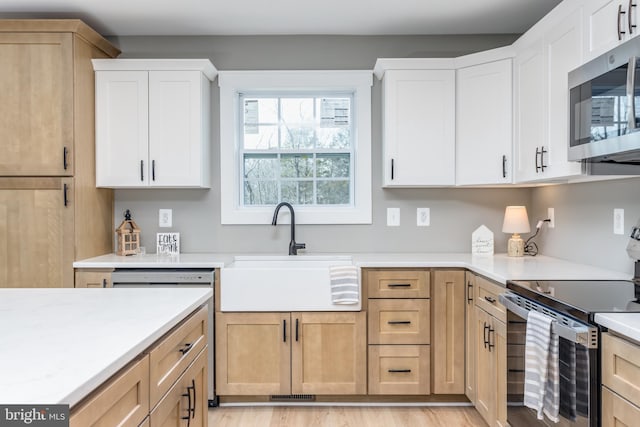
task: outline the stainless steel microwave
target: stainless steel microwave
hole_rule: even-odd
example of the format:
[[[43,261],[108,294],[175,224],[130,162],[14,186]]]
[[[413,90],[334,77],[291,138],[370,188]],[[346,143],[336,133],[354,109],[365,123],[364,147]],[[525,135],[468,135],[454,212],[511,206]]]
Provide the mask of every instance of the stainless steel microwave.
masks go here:
[[[633,39],[598,57],[569,73],[569,127],[568,160],[582,160],[592,163],[607,163],[625,165],[640,165],[640,39]]]

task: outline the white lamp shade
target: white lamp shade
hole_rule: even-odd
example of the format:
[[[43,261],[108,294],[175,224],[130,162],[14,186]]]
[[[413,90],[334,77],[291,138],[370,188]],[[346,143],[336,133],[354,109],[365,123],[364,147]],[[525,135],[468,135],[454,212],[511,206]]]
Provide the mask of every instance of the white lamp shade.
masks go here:
[[[517,234],[530,232],[530,226],[526,208],[525,206],[507,206],[505,212],[504,220],[502,230],[505,233],[513,233]]]

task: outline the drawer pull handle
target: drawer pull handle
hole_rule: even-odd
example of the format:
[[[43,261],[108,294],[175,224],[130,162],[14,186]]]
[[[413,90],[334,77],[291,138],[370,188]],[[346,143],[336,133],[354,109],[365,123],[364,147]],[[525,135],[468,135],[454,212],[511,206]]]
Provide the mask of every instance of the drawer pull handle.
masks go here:
[[[468,304],[472,302],[473,302],[473,284],[469,281],[468,280],[467,287],[467,302]]]
[[[411,287],[411,284],[407,283],[393,283],[386,285],[390,288],[403,287]]]
[[[487,332],[490,330],[490,326],[485,322],[482,323],[484,323],[483,330],[483,335],[484,347],[486,350],[488,343],[488,336]]]
[[[179,350],[183,355],[190,351],[193,346],[193,343],[186,343],[183,348],[179,349]]]
[[[492,343],[491,336],[492,338],[492,333],[495,335],[495,329],[490,327],[489,327],[487,340],[488,348],[489,352],[491,352],[493,347],[495,347],[495,345],[496,344]],[[494,337],[494,341],[495,343],[495,336]]]
[[[411,369],[389,369],[388,372],[391,373],[410,373],[411,371]]]
[[[485,296],[484,299],[490,303],[493,304],[495,304],[496,300],[495,298],[489,296]]]
[[[411,321],[388,321],[387,323],[390,325],[405,324],[411,324]]]
[[[192,409],[191,408],[192,405],[191,400],[191,396],[190,387],[187,387],[187,393],[182,394],[182,397],[186,397],[188,398],[188,402],[187,415],[181,417],[182,420],[186,420],[187,422],[187,427],[191,426],[190,425],[191,413]]]
[[[287,342],[286,333],[286,320],[283,319],[283,342],[285,343]]]
[[[196,408],[197,397],[196,390],[195,381],[196,380],[192,379],[192,384],[190,388],[193,390],[193,407],[191,410],[192,418],[195,418]]]
[[[63,147],[63,169],[66,170],[68,169],[68,163],[67,159],[68,155],[69,152],[67,146]]]

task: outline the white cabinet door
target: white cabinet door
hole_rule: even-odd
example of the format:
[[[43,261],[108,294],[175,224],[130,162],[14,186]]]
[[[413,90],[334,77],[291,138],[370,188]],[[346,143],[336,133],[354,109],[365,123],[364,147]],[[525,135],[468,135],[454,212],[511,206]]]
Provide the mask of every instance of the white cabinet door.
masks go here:
[[[581,174],[581,164],[577,162],[571,162],[567,159],[569,135],[568,136],[569,124],[568,120],[569,102],[568,73],[580,65],[582,60],[582,22],[581,13],[574,13],[566,18],[552,30],[548,32],[546,38],[548,81],[548,106],[547,110],[548,132],[547,139],[548,151],[543,160],[546,167],[543,175],[548,178],[577,176]]]
[[[208,176],[203,169],[204,148],[203,139],[209,135],[204,135],[202,110],[209,104],[203,102],[204,95],[202,89],[204,76],[198,71],[149,71],[149,137],[151,142],[149,148],[149,159],[151,163],[150,185],[162,187],[183,186],[202,186],[203,175]]]
[[[144,71],[97,71],[96,76],[96,186],[103,187],[147,186],[149,177],[148,158],[148,73]]]
[[[635,0],[631,1],[627,0],[587,0],[585,4],[584,24],[584,56],[586,61],[604,53],[621,43],[638,35],[640,28],[637,27],[638,21],[638,7]]]
[[[387,70],[383,79],[383,106],[384,186],[438,186],[453,185],[455,181],[455,70]]]
[[[502,60],[468,67],[457,70],[456,97],[456,185],[504,184],[511,182],[512,152],[512,59]]]
[[[109,71],[96,71],[96,179],[98,187],[126,188],[159,187],[185,187],[196,188],[209,186],[209,106],[210,102],[209,81],[200,71],[191,70],[179,71]]]
[[[516,53],[515,64],[516,140],[516,181],[520,182],[541,179],[540,154],[536,154],[545,146],[547,122],[546,124],[547,92],[546,70],[547,64],[545,56],[544,41],[541,40]]]

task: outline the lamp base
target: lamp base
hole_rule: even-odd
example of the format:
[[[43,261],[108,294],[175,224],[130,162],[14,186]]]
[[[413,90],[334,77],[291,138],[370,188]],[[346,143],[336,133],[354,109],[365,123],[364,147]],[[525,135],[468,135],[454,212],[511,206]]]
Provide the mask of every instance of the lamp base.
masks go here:
[[[519,234],[513,234],[511,238],[508,241],[507,252],[508,256],[515,257],[520,257],[524,256],[524,241]]]

